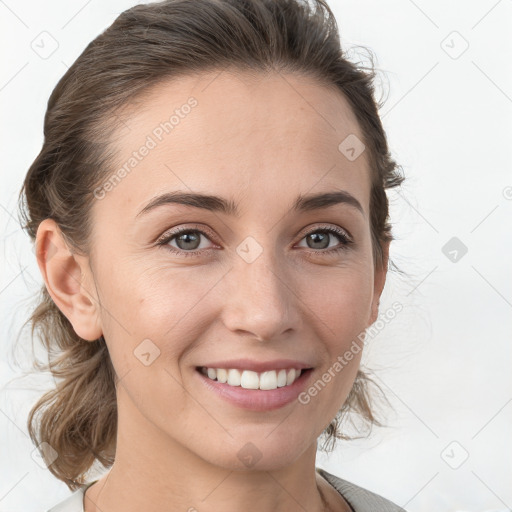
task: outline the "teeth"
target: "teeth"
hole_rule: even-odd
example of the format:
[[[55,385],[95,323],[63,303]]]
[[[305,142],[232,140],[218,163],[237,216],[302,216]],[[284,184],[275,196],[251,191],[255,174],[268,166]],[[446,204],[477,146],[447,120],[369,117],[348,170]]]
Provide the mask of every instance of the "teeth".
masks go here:
[[[213,380],[233,386],[240,386],[246,389],[250,389],[271,390],[290,385],[299,378],[302,372],[300,369],[292,369],[286,370],[284,369],[267,371],[260,373],[244,369],[241,373],[238,369],[219,369],[201,367],[201,372]]]
[[[235,369],[229,369],[228,372],[228,378],[227,383],[232,386],[240,386],[241,384],[241,375],[239,371]],[[215,377],[216,374],[216,370],[213,370],[214,374]]]
[[[218,369],[216,370],[216,374],[217,380],[221,383],[226,383],[228,379],[227,372],[225,369]]]

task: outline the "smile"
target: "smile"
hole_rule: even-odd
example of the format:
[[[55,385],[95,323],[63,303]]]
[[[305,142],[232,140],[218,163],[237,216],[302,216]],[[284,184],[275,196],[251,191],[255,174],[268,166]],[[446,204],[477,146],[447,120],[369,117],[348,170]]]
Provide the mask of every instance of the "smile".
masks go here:
[[[212,368],[200,367],[200,371],[210,379],[235,387],[240,386],[247,389],[274,390],[278,388],[292,385],[300,376],[302,371],[301,369],[289,369],[273,370],[262,372],[258,372],[247,370]]]

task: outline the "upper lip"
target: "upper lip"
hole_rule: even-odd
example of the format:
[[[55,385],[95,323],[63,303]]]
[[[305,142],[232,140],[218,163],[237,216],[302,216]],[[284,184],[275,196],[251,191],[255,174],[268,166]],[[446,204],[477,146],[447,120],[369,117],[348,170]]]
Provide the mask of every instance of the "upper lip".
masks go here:
[[[240,358],[242,359],[236,359],[210,362],[199,367],[213,368],[249,370],[260,373],[261,372],[279,369],[308,369],[313,367],[313,365],[309,363],[305,363],[290,359],[277,359],[270,361],[257,361],[250,359]]]

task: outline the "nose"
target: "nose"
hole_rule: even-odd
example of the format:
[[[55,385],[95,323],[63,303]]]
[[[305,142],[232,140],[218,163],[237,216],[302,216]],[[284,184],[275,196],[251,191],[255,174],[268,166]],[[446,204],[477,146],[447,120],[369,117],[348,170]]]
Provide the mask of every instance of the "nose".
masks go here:
[[[294,330],[300,330],[301,326],[300,301],[294,288],[293,275],[284,263],[277,262],[270,250],[263,250],[259,256],[252,262],[247,261],[243,257],[235,258],[234,266],[227,276],[226,298],[223,304],[221,315],[225,326],[231,331],[239,335],[250,336],[260,341],[276,341]]]

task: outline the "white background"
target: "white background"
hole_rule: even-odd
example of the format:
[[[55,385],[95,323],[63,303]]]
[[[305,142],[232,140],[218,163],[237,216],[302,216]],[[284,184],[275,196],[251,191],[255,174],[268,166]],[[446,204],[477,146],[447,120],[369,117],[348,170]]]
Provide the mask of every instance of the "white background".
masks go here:
[[[511,113],[512,109],[511,32],[512,6],[511,0],[459,1],[355,1],[331,0],[345,48],[362,45],[375,52],[379,74],[377,96],[386,99],[381,114],[394,158],[401,164],[407,178],[400,192],[390,193],[392,222],[397,240],[392,244],[391,258],[408,276],[389,273],[380,311],[385,311],[394,300],[403,303],[404,309],[371,341],[363,360],[375,373],[395,409],[387,411],[388,428],[375,429],[368,439],[341,444],[329,457],[319,453],[317,466],[387,497],[411,512],[502,511],[512,509],[512,356],[512,235]],[[137,2],[88,0],[30,2],[0,1],[0,29],[3,56],[0,92],[2,156],[0,198],[0,241],[2,248],[0,267],[1,335],[0,387],[21,373],[10,351],[42,281],[29,240],[17,222],[17,198],[25,173],[41,148],[43,118],[48,98],[58,80],[86,46],[124,10]],[[32,403],[52,384],[51,379],[15,380],[0,391],[0,512],[43,511],[70,494],[68,488],[30,458],[34,448],[26,432],[26,417]],[[454,236],[468,251],[445,255],[442,247]],[[44,59],[32,49],[45,38],[45,49],[58,44],[53,54]],[[21,337],[30,355],[27,333]],[[352,60],[367,59],[361,51]],[[16,357],[26,366],[22,353]]]

